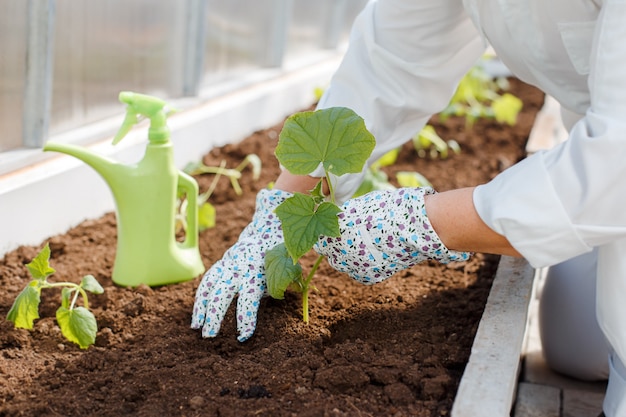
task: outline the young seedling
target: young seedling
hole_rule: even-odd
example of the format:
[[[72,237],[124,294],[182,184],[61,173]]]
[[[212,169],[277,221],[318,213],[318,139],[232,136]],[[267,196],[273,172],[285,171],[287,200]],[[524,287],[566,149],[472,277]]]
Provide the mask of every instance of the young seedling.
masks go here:
[[[418,153],[419,157],[424,158],[428,150],[431,159],[436,159],[438,156],[445,160],[448,156],[448,151],[451,150],[456,154],[460,153],[460,147],[456,141],[452,140],[448,140],[447,142],[438,135],[435,129],[432,125],[425,125],[421,131],[412,138],[412,142],[415,149]]]
[[[301,257],[311,250],[321,235],[339,237],[338,214],[342,211],[336,203],[334,186],[331,174],[337,177],[350,173],[360,173],[375,146],[375,139],[365,126],[363,119],[350,109],[342,107],[335,107],[314,111],[296,113],[287,119],[279,136],[279,140],[275,153],[283,167],[294,175],[308,175],[321,165],[325,175],[309,194],[296,193],[278,206],[275,211],[281,222],[285,241],[272,249],[266,255],[265,261],[268,292],[274,298],[283,299],[285,290],[291,288],[302,293],[303,321],[309,323],[308,297],[313,276],[324,257],[319,256],[306,277],[299,262]],[[328,185],[329,195],[323,195],[323,183]]]
[[[459,84],[455,93],[446,109],[440,113],[440,118],[444,120],[451,115],[466,117],[466,121],[469,127],[479,118],[494,118],[500,123],[515,124],[517,116],[522,107],[522,103],[520,99],[509,93],[500,93],[508,89],[508,80],[503,77],[493,77],[483,67],[476,65],[464,76]]]
[[[215,175],[207,191],[200,193],[197,200],[198,206],[198,229],[201,231],[214,227],[216,223],[216,211],[213,205],[207,202],[213,193],[221,176],[228,177],[236,194],[240,196],[243,192],[239,183],[243,170],[249,166],[252,168],[252,179],[256,181],[260,176],[262,164],[261,159],[255,154],[249,154],[236,168],[232,169],[226,168],[226,161],[222,161],[219,166],[208,166],[201,162],[188,164],[183,171],[190,175],[213,174]],[[177,202],[176,229],[176,233],[186,230],[186,210],[187,200],[180,195]]]
[[[49,244],[46,245],[36,257],[26,266],[33,278],[16,298],[7,316],[8,320],[14,323],[15,328],[33,329],[35,319],[39,319],[39,309],[41,289],[61,287],[61,306],[57,309],[56,318],[62,333],[66,339],[79,345],[81,349],[85,349],[96,342],[97,324],[95,317],[89,309],[87,291],[98,295],[104,292],[103,288],[92,275],[85,275],[79,284],[68,282],[49,282],[48,277],[56,272],[49,264],[50,252]],[[77,302],[79,294],[83,300],[83,306],[78,306]]]
[[[465,117],[467,129],[471,127],[478,118],[487,118],[494,119],[499,123],[505,123],[512,126],[516,123],[518,114],[522,107],[522,100],[509,93],[501,93],[509,88],[508,81],[505,77],[493,77],[481,65],[475,65],[464,75],[448,105],[439,115],[440,120],[444,121],[451,116]],[[457,142],[453,140],[445,141],[438,135],[433,126],[427,125],[412,138],[413,145],[419,156],[423,158],[428,155],[433,159],[440,157],[444,159],[448,156],[450,150],[457,154],[461,152]]]

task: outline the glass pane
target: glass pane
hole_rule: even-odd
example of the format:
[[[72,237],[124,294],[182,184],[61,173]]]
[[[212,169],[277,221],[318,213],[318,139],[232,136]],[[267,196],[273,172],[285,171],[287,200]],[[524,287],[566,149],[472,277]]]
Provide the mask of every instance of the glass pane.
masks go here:
[[[23,96],[25,85],[26,63],[27,21],[27,2],[20,0],[5,0],[0,3],[0,50],[2,54],[0,61],[0,152],[21,147],[22,143],[22,108],[24,104]]]
[[[313,53],[326,49],[333,49],[347,41],[351,26],[354,19],[368,1],[366,0],[319,0],[315,2],[304,0],[294,0],[292,20],[289,27],[286,60],[291,60],[305,58]]]
[[[204,88],[213,86],[218,82],[232,80],[246,72],[260,68],[265,64],[270,43],[276,30],[281,30],[272,20],[273,14],[272,5],[277,2],[270,0],[208,0],[208,6],[205,42],[205,55],[202,84]]]
[[[182,78],[182,49],[179,44],[184,38],[185,23],[184,19],[186,2],[171,0],[111,0],[100,2],[80,2],[69,0],[57,0],[52,108],[50,134],[57,133],[120,113],[123,109],[118,101],[118,92],[126,90],[155,95],[164,98],[177,96],[181,90]]]
[[[327,16],[330,12],[332,4],[335,0],[319,0],[314,2],[302,0],[294,0],[292,20],[289,27],[288,36],[287,53],[290,58],[308,54],[312,51],[316,51],[322,49],[324,45]],[[337,1],[337,5],[343,2]]]

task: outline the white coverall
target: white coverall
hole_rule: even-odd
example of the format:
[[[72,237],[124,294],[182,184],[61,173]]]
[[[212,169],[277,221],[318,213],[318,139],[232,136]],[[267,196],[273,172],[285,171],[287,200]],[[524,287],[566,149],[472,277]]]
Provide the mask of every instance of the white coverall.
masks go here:
[[[370,163],[402,144],[424,125],[430,116],[446,107],[459,81],[490,44],[499,57],[518,78],[541,89],[558,100],[563,110],[563,120],[570,133],[569,139],[554,149],[536,154],[515,165],[475,191],[474,202],[481,219],[495,231],[503,235],[535,267],[549,266],[597,249],[597,320],[612,349],[610,377],[603,409],[608,416],[626,416],[626,374],[618,374],[626,360],[626,0],[381,0],[370,2],[355,21],[347,53],[318,107],[347,106],[363,117],[377,141]],[[360,174],[341,178],[336,190],[338,200],[348,199],[361,179]]]

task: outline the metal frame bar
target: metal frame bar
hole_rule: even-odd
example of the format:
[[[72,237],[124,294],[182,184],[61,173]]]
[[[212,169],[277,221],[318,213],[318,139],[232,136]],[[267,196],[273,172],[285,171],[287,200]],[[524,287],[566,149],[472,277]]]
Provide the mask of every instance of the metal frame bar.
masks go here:
[[[54,36],[55,12],[56,0],[28,0],[28,19],[26,63],[26,74],[24,96],[22,142],[25,147],[40,147],[44,145],[47,137],[50,118],[50,111],[52,91],[53,58]]]
[[[205,39],[207,28],[207,11],[208,9],[206,0],[186,0],[186,30],[183,47],[184,51],[184,59],[182,90],[183,95],[188,96],[195,96],[199,93],[205,56]]]

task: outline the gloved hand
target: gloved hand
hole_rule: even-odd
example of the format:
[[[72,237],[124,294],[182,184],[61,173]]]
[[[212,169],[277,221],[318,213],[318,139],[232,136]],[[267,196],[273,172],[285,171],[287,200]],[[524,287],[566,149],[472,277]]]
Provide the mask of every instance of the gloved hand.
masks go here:
[[[313,248],[321,255],[325,255],[329,263],[338,271],[347,273],[354,279],[366,284],[374,284],[382,281],[399,271],[426,260],[434,260],[444,263],[469,260],[470,253],[448,250],[433,229],[427,216],[424,206],[424,195],[436,193],[432,188],[401,188],[395,190],[375,191],[354,199],[348,200],[342,207],[343,212],[338,215],[339,219],[340,237],[321,237]]]
[[[241,233],[238,240],[205,274],[196,292],[191,325],[193,329],[202,328],[202,337],[215,337],[218,333],[225,314],[234,297],[238,292],[237,311],[237,319],[238,339],[241,343],[251,337],[255,330],[259,303],[265,293],[266,285],[264,259],[265,253],[284,240],[280,220],[273,212],[278,205],[293,194],[285,191],[263,189],[257,196],[255,213],[251,222]]]

